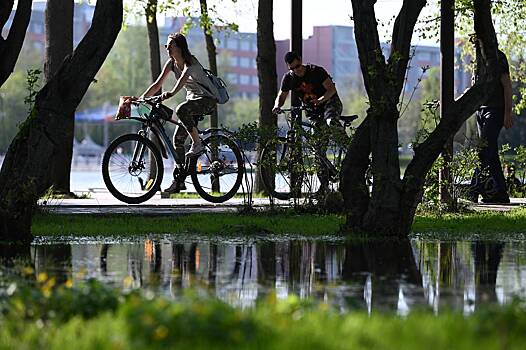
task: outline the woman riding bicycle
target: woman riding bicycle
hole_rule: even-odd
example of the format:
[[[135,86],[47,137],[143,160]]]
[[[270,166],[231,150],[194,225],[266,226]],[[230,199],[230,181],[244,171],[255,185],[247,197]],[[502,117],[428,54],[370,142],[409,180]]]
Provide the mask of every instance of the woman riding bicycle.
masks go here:
[[[174,113],[184,126],[184,128],[177,126],[173,138],[173,143],[177,153],[178,163],[182,165],[185,158],[199,155],[204,149],[197,130],[197,117],[211,113],[217,104],[217,89],[210,81],[198,60],[190,53],[185,36],[180,33],[170,33],[165,46],[169,57],[161,73],[154,83],[142,94],[141,98],[152,96],[160,90],[164,81],[172,70],[177,80],[173,88],[169,91],[163,92],[160,99],[165,100],[172,97],[183,88],[186,90],[186,100],[177,106]],[[184,182],[179,182],[175,178],[172,183],[164,192],[175,193],[185,189]],[[188,135],[192,138],[192,144],[188,152],[184,154],[184,143]]]

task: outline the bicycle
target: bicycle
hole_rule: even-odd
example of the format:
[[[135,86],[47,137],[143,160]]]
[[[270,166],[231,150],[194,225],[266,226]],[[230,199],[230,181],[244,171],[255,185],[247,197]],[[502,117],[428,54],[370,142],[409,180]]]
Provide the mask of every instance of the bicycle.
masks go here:
[[[163,158],[168,159],[170,154],[176,165],[173,174],[174,178],[183,183],[189,175],[197,193],[205,200],[215,203],[221,203],[233,197],[239,189],[244,173],[244,164],[240,149],[234,140],[228,136],[228,131],[217,128],[210,128],[203,131],[198,129],[205,150],[197,156],[186,158],[183,165],[180,163],[174,147],[164,128],[165,123],[169,122],[181,126],[180,122],[171,120],[173,111],[160,103],[160,97],[133,100],[132,105],[136,107],[137,115],[124,118],[140,122],[142,126],[136,134],[124,134],[111,142],[104,154],[102,164],[102,172],[104,181],[111,194],[118,199],[126,203],[135,204],[141,203],[151,198],[160,188],[164,173]],[[198,121],[204,119],[204,115],[196,117]]]
[[[277,137],[268,141],[262,150],[258,164],[261,168],[261,178],[264,188],[270,196],[282,200],[287,200],[304,196],[314,196],[325,192],[330,189],[337,189],[341,164],[348,139],[347,133],[338,140],[331,140],[334,131],[339,129],[329,126],[324,133],[316,123],[303,121],[300,119],[301,111],[309,111],[315,114],[317,112],[310,106],[304,105],[286,109],[281,109],[279,114],[289,113],[286,119],[288,129],[285,137]],[[352,121],[357,119],[358,115],[340,116],[341,125],[340,132],[351,126]],[[320,118],[319,122],[327,122]]]

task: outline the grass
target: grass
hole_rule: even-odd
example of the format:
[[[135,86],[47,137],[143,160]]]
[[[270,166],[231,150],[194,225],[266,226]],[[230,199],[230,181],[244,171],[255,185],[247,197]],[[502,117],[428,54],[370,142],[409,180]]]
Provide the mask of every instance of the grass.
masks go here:
[[[169,194],[169,198],[172,199],[200,199],[202,198],[198,193],[194,192],[181,192],[179,193],[173,193]],[[263,193],[253,193],[251,198],[268,198],[268,196]],[[248,195],[240,193],[239,193],[233,196],[233,198],[244,198]],[[212,195],[216,196],[217,194],[218,193],[214,193],[210,195]]]
[[[508,237],[511,234],[523,237],[526,232],[526,208],[520,208],[506,212],[485,211],[459,214],[430,215],[421,215],[416,217],[413,226],[413,232],[422,237],[437,238],[445,238],[449,237],[457,239],[462,238],[471,238],[476,237],[481,238],[496,239]]]
[[[187,294],[174,301],[160,297],[152,298],[139,293],[123,294],[93,281],[72,287],[49,287],[50,281],[38,275],[39,284],[29,289],[19,288],[8,298],[0,298],[3,311],[0,315],[0,349],[63,349],[65,344],[72,349],[304,349],[513,349],[523,349],[526,341],[526,305],[518,300],[507,306],[487,306],[468,316],[448,311],[435,315],[429,311],[412,312],[406,317],[375,312],[370,315],[362,311],[341,313],[321,303],[315,303],[292,297],[279,301],[274,294],[253,308],[241,309],[232,307],[216,299]]]
[[[295,215],[285,214],[267,214],[263,213],[256,215],[224,214],[198,214],[154,217],[131,215],[62,215],[42,214],[36,215],[33,221],[32,230],[34,235],[58,236],[65,235],[118,235],[123,236],[147,234],[161,234],[165,233],[176,234],[188,233],[211,234],[276,234],[281,235],[290,234],[308,236],[322,236],[338,232],[340,226],[344,221],[343,217],[335,215],[328,215],[300,214]]]
[[[171,234],[194,233],[213,235],[266,234],[284,235],[321,236],[337,234],[345,220],[343,216],[337,215],[294,214],[285,212],[275,213],[261,212],[256,214],[200,214],[161,216],[140,216],[128,214],[110,215],[68,215],[38,214],[34,217],[32,229],[34,235],[47,236],[74,235],[78,236],[91,235],[115,235],[124,236],[148,234]],[[492,238],[499,238],[503,235],[516,234],[526,234],[526,209],[522,208],[507,212],[476,212],[472,213],[435,215],[430,214],[416,216],[412,231],[419,236],[445,238],[479,237]]]

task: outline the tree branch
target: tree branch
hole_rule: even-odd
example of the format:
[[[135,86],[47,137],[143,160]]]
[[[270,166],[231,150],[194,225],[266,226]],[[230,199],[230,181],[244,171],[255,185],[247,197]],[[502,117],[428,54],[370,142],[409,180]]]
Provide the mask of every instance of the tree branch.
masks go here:
[[[412,37],[417,20],[423,8],[426,4],[426,0],[404,0],[402,7],[395,21],[393,30],[391,51],[388,63],[390,70],[393,74],[392,80],[395,85],[395,96],[399,95],[403,86],[404,77],[406,72],[408,63]]]
[[[64,102],[71,103],[76,107],[81,100],[96,74],[110,51],[121,28],[123,9],[122,0],[99,0],[97,2],[91,26],[72,54],[65,59],[61,67],[52,80],[47,84],[42,89],[37,96],[37,100],[45,101],[46,99],[39,99],[38,95],[47,94],[48,86],[60,82],[60,87],[54,87],[60,90]],[[62,113],[68,114],[64,110]]]
[[[374,5],[377,0],[352,0],[355,36],[360,60],[361,69],[364,80],[365,87],[370,98],[373,99],[378,99],[385,93],[385,84],[383,80],[377,78],[382,76],[386,68],[385,58],[383,55],[377,29],[377,21],[375,16]]]
[[[480,47],[477,65],[480,70],[479,79],[466,93],[453,103],[450,110],[445,114],[436,128],[424,142],[415,148],[415,155],[406,170],[404,177],[404,200],[410,202],[414,200],[414,195],[421,191],[425,177],[443,148],[446,140],[457,132],[462,124],[484,103],[494,90],[498,80],[497,41],[490,12],[491,0],[474,0],[474,26]]]
[[[32,0],[19,0],[17,9],[8,35],[6,39],[0,43],[0,87],[7,80],[13,71],[20,52],[21,50],[31,15],[31,8]],[[5,4],[0,7],[0,31],[5,24],[10,13]],[[7,17],[4,22],[6,11],[8,11]],[[12,3],[12,0],[7,1]]]
[[[7,22],[7,20],[8,20],[14,4],[14,0],[3,0],[0,4],[0,33],[1,35],[1,31]]]

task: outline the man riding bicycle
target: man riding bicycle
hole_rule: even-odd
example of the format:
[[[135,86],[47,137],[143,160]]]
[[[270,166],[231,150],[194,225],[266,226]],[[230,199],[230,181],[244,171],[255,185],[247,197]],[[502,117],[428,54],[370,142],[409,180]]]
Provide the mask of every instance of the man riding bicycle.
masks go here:
[[[281,90],[276,99],[273,109],[273,113],[278,113],[280,109],[284,104],[290,91],[294,91],[302,102],[313,106],[313,110],[307,113],[307,117],[318,123],[324,119],[338,120],[342,112],[343,107],[340,99],[337,93],[336,87],[331,77],[323,67],[312,64],[308,64],[304,65],[300,56],[294,52],[286,52],[284,59],[290,71],[285,73],[282,79]]]
[[[273,110],[274,115],[279,113],[287,98],[290,91],[292,90],[301,102],[312,107],[306,110],[306,116],[311,120],[322,135],[317,135],[320,139],[320,149],[326,149],[330,137],[339,140],[346,135],[344,129],[339,121],[343,108],[342,103],[337,93],[336,87],[331,77],[323,67],[312,64],[303,64],[300,56],[295,52],[290,51],[285,54],[284,59],[289,69],[289,71],[283,75],[280,92],[276,98]],[[324,174],[318,174],[323,187],[328,186],[328,180]],[[327,121],[330,118],[332,128],[328,128]],[[332,135],[336,133],[339,135]]]

